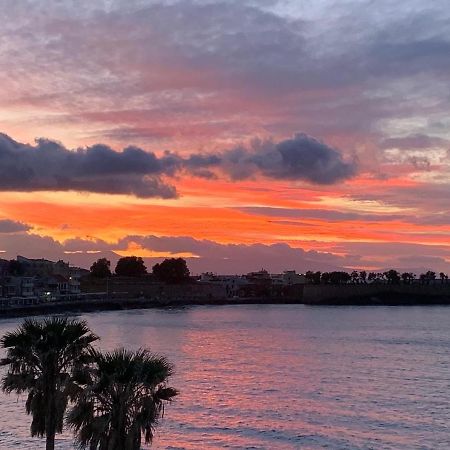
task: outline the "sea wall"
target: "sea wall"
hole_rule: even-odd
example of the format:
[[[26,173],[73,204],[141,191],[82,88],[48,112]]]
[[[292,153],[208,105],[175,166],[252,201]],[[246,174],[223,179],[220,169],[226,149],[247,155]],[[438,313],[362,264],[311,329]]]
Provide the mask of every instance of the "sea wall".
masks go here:
[[[405,304],[409,303],[418,304],[450,303],[450,283],[443,284],[437,283],[426,285],[422,285],[417,283],[408,285],[402,284],[395,285],[385,284],[359,284],[337,285],[305,285],[302,301],[307,304]]]
[[[110,280],[108,288],[108,294],[110,298],[122,298],[120,299],[143,297],[154,301],[161,302],[169,301],[173,302],[182,301],[195,301],[213,299],[221,299],[226,297],[225,287],[206,283],[198,284],[193,283],[189,284],[171,285],[155,282],[150,282],[145,279],[134,278],[130,279],[123,277],[118,277]]]
[[[221,299],[226,297],[226,292],[225,287],[216,284],[204,283],[192,283],[176,285],[170,285],[163,283],[154,281],[146,277],[114,277],[107,279],[98,279],[88,278],[82,281],[82,291],[86,293],[102,292],[108,299],[127,299],[144,298],[163,303],[167,300],[174,301],[196,301],[204,299]]]

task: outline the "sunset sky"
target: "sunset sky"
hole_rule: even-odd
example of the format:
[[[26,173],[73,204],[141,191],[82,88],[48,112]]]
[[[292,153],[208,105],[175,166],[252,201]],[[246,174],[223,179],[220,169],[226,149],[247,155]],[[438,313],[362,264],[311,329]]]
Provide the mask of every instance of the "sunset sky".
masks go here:
[[[385,269],[450,271],[450,8],[447,0],[195,0],[187,1],[165,0],[5,0],[0,3],[0,132],[0,257],[10,259],[18,255],[61,259],[86,267],[103,255],[115,262],[122,255],[144,256],[149,268],[163,257],[178,256],[187,258],[191,272],[239,273],[264,268],[274,272],[284,270]]]

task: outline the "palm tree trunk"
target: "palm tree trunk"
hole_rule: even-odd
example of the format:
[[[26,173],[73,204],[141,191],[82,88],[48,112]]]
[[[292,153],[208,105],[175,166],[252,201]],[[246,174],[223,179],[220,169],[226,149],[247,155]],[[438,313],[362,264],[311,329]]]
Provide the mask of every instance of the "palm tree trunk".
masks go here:
[[[46,435],[46,450],[54,450],[55,444],[55,433],[51,433]]]
[[[55,394],[56,388],[53,375],[52,377],[49,377],[49,381],[47,402],[47,408],[45,424],[46,430],[46,450],[54,450],[55,445],[56,425],[56,405]]]
[[[55,429],[54,416],[53,418],[51,414],[48,414],[46,420],[46,450],[54,450],[55,444],[55,433],[56,435]]]

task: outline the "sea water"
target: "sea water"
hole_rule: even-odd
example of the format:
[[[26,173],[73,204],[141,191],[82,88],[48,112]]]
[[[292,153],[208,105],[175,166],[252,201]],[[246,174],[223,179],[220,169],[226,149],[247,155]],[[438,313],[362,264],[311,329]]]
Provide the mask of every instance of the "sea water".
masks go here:
[[[176,372],[169,383],[181,392],[174,402],[167,406],[165,415],[158,429],[152,448],[167,449],[450,449],[450,307],[315,307],[299,305],[200,306],[177,309],[160,309],[94,313],[80,315],[101,338],[99,345],[103,349],[144,347],[166,356],[174,363]],[[30,419],[24,412],[24,396],[0,394],[0,450],[45,448],[44,441],[29,436]],[[72,435],[68,432],[57,436],[57,449],[74,449]],[[22,319],[0,320],[0,335],[18,326]]]

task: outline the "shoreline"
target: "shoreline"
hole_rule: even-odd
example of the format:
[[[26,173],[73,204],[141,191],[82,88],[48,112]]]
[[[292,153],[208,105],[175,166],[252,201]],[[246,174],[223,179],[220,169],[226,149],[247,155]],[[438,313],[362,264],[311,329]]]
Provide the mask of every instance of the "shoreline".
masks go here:
[[[68,313],[78,313],[142,309],[166,308],[207,305],[212,306],[235,305],[281,305],[294,304],[310,306],[439,306],[450,306],[450,295],[441,295],[407,294],[388,291],[381,292],[377,295],[366,296],[362,295],[345,297],[332,297],[323,299],[310,299],[255,297],[232,299],[225,298],[219,299],[193,299],[185,300],[175,299],[171,300],[133,299],[123,299],[77,300],[12,307],[0,310],[0,319]]]
[[[32,316],[51,314],[58,314],[68,312],[77,313],[111,311],[142,309],[166,308],[207,305],[212,306],[234,305],[257,304],[304,304],[294,299],[275,300],[271,298],[256,298],[249,298],[235,299],[187,300],[183,301],[177,300],[167,300],[163,301],[148,299],[121,299],[82,301],[71,301],[39,304],[0,310],[0,320],[3,318],[10,318]]]

